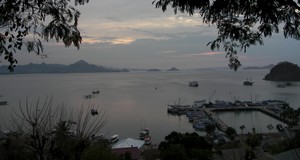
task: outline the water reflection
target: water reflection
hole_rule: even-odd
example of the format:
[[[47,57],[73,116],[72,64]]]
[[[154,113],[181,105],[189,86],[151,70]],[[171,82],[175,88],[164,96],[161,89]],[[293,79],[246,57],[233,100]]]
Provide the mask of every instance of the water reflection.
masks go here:
[[[267,115],[261,112],[257,111],[235,111],[233,112],[216,112],[216,115],[227,124],[227,125],[236,129],[237,133],[241,133],[241,131],[240,127],[243,125],[246,127],[243,132],[245,133],[252,132],[253,128],[255,128],[256,132],[259,133],[274,133],[279,131],[275,128],[279,124],[286,126],[286,124]],[[270,124],[275,127],[273,129],[268,129],[267,125],[271,125]]]

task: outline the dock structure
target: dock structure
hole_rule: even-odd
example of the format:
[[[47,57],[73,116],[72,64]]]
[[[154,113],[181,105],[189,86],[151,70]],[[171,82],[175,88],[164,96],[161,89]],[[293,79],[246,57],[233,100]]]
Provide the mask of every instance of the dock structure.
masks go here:
[[[219,117],[215,115],[214,110],[213,112],[212,108],[203,108],[203,111],[208,115],[212,122],[216,123],[215,124],[218,128],[220,130],[223,132],[225,132],[226,131],[228,127]]]
[[[212,124],[216,125],[219,130],[225,132],[228,127],[214,112],[237,111],[258,111],[263,113],[271,117],[287,124],[291,124],[291,119],[286,119],[280,116],[280,113],[284,110],[284,106],[287,104],[285,101],[277,100],[267,100],[259,102],[242,101],[228,102],[229,101],[216,100],[215,103],[205,103],[205,99],[204,101],[200,101],[200,105],[194,103],[193,105],[169,105],[168,114],[177,115],[182,115],[186,114],[189,118],[189,121],[193,123],[193,126],[196,130],[200,128],[205,129],[207,124]],[[209,121],[204,121],[202,117],[206,117]],[[201,111],[206,114],[203,115],[197,112]]]
[[[274,112],[269,110],[268,107],[270,106],[251,106],[247,107],[243,106],[236,106],[232,107],[226,107],[208,108],[202,108],[202,109],[210,118],[216,125],[221,131],[225,132],[228,127],[220,118],[215,115],[215,112],[230,111],[259,111],[268,115],[276,119],[285,123],[290,123],[288,120],[284,119],[278,114],[274,113]]]

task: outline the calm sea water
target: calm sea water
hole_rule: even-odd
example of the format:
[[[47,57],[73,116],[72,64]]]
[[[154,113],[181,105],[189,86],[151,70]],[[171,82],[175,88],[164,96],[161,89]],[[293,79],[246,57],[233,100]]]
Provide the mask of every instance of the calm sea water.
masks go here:
[[[199,100],[204,99],[209,100],[248,100],[257,101],[269,99],[273,99],[286,100],[292,107],[296,108],[300,106],[300,83],[293,83],[293,86],[282,88],[276,88],[277,82],[264,81],[263,77],[270,71],[266,70],[241,70],[236,72],[225,70],[212,70],[208,71],[190,71],[168,72],[140,72],[118,73],[95,73],[73,74],[43,74],[21,75],[0,75],[0,101],[7,100],[9,104],[5,106],[0,106],[0,121],[1,129],[10,124],[10,114],[17,110],[19,102],[24,103],[27,96],[31,102],[35,102],[39,98],[42,100],[49,96],[53,96],[55,106],[64,104],[69,110],[78,109],[81,105],[90,103],[99,106],[106,114],[108,118],[108,122],[102,131],[108,137],[117,133],[123,138],[131,137],[137,139],[141,128],[148,127],[154,143],[159,143],[167,135],[172,131],[185,132],[194,132],[192,126],[184,116],[179,117],[175,116],[171,116],[167,114],[167,104],[173,103],[179,99],[186,104],[191,104],[195,100]],[[218,114],[228,125],[234,127],[240,132],[239,127],[242,123],[248,128],[256,127],[259,132],[270,132],[264,127],[271,123],[275,125],[279,122],[261,113],[253,112],[225,112]],[[84,95],[90,94],[95,89],[99,89],[101,93],[88,100],[84,99]],[[195,80],[199,81],[199,88],[192,88],[187,86],[188,82]],[[253,86],[243,86],[243,81],[250,77],[255,82]]]

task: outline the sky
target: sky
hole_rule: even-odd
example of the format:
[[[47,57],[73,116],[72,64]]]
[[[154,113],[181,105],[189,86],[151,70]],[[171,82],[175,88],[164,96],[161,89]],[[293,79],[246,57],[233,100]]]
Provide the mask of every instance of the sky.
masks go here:
[[[84,6],[77,7],[81,13],[79,21],[79,27],[83,41],[78,51],[74,46],[67,48],[61,43],[56,43],[52,42],[44,43],[46,58],[30,53],[26,53],[18,54],[17,58],[20,64],[36,63],[69,64],[73,63],[79,60],[84,60],[92,64],[120,68],[152,68],[167,69],[174,67],[182,69],[222,67],[227,67],[228,62],[223,51],[211,51],[207,43],[213,40],[217,37],[217,31],[215,27],[203,24],[199,15],[190,16],[186,14],[174,14],[170,7],[165,13],[160,8],[156,9],[151,0],[114,0],[104,1],[92,0]],[[285,39],[281,33],[270,38],[264,38],[264,46],[253,46],[245,53],[241,52],[238,57],[243,66],[262,66],[270,64],[276,64],[282,61],[288,61],[300,65],[300,48],[299,41],[292,39]]]

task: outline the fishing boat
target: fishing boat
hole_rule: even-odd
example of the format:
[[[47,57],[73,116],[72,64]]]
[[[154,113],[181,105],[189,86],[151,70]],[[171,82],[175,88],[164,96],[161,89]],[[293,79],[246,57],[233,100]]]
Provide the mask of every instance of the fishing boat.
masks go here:
[[[168,104],[169,107],[179,110],[184,110],[192,108],[191,107],[191,105],[186,105],[182,103],[180,97],[178,101],[179,102],[174,102],[174,104]]]
[[[150,137],[149,135],[145,137],[144,140],[144,144],[146,145],[150,145],[152,141],[151,139],[151,135]]]
[[[98,90],[94,91],[92,91],[92,94],[99,94],[101,92]]]
[[[277,124],[276,127],[278,131],[283,131],[284,130],[282,125],[281,124]]]
[[[149,128],[146,128],[142,130],[139,135],[139,139],[141,140],[145,140],[145,137],[149,136]]]
[[[120,135],[116,134],[112,136],[111,135],[110,141],[109,139],[110,143],[114,144],[118,142],[119,138],[119,136]]]
[[[91,113],[94,117],[94,115],[98,115],[98,111],[95,109],[91,109]]]
[[[198,87],[198,82],[196,81],[191,81],[190,83],[189,81],[189,86],[192,87]]]
[[[8,102],[6,101],[0,101],[0,105],[7,105]]]
[[[252,86],[254,82],[250,80],[247,79],[247,80],[243,82],[243,85],[248,86]]]
[[[92,95],[88,94],[90,95],[85,95],[84,97],[85,99],[89,99],[92,98]]]

